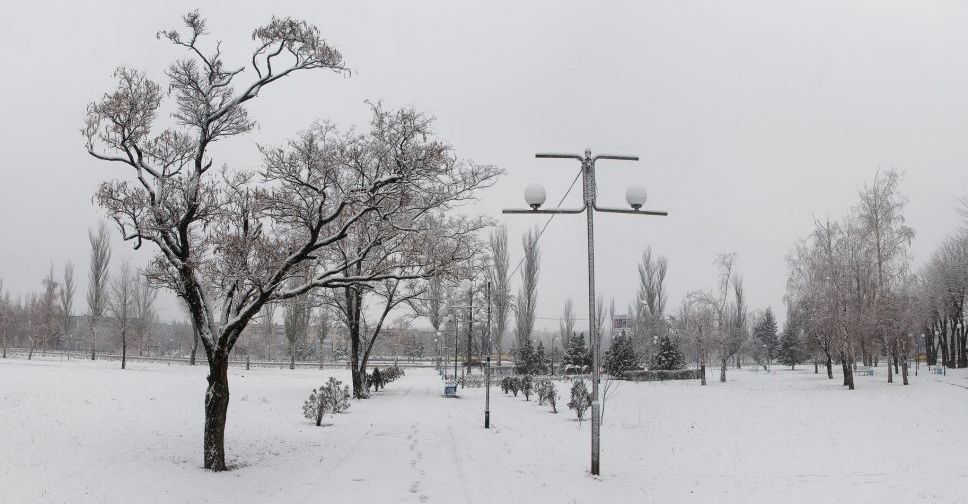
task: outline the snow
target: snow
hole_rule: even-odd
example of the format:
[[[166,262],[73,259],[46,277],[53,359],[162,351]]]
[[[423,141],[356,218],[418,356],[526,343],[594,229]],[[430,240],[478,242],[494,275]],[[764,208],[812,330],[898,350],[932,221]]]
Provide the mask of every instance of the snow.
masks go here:
[[[124,372],[113,362],[5,359],[0,362],[0,490],[4,502],[249,502],[475,502],[806,502],[831,501],[954,502],[964,497],[968,471],[966,428],[968,409],[968,373],[952,369],[946,377],[921,373],[909,387],[886,384],[883,366],[874,377],[857,377],[857,390],[850,392],[809,368],[771,373],[729,370],[729,383],[700,387],[696,382],[622,383],[606,405],[602,444],[602,477],[588,476],[590,423],[577,424],[567,407],[568,385],[560,382],[559,412],[491,389],[491,430],[483,429],[483,389],[464,389],[458,399],[442,398],[442,383],[432,369],[407,369],[407,375],[366,401],[354,401],[348,413],[326,418],[321,428],[302,418],[302,401],[331,374],[348,383],[348,370],[230,369],[231,394],[226,441],[230,471],[216,474],[201,469],[202,425],[206,367],[132,362]]]

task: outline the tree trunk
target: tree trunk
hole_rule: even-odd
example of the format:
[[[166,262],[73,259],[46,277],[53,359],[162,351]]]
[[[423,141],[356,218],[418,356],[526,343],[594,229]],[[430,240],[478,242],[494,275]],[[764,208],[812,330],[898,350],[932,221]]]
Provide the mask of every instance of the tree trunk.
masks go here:
[[[216,353],[208,357],[210,370],[205,400],[205,420],[203,446],[204,458],[204,468],[214,471],[226,471],[224,443],[224,436],[227,412],[229,401],[229,390],[227,373],[228,365],[228,358],[227,354]]]
[[[891,363],[891,359],[890,355],[888,355],[887,360],[887,380],[888,384],[893,383],[893,375]]]
[[[290,362],[289,369],[294,371],[295,367],[295,354],[296,352],[295,345],[294,343],[290,345]]]
[[[92,318],[89,324],[91,333],[91,359],[92,361],[96,360],[96,330],[97,322],[96,318]]]
[[[843,370],[844,368],[844,385],[848,387],[849,390],[854,390],[855,388],[854,383],[853,368],[849,362],[844,358]]]
[[[122,328],[121,334],[122,332],[122,350],[121,369],[126,369],[126,347],[127,349],[126,340],[126,330]]]
[[[246,370],[250,370],[250,356],[247,352],[246,357]]]
[[[726,380],[726,370],[728,362],[728,359],[724,358],[725,359],[721,359],[721,369],[720,382],[725,384]]]
[[[827,354],[826,363],[826,368],[828,379],[833,379],[832,366],[832,361],[831,357]]]
[[[899,373],[899,360],[898,353],[896,350],[891,353],[893,353],[894,373],[897,374]]]
[[[199,332],[197,328],[193,322],[193,344],[190,357],[190,365],[193,366],[196,364],[196,357],[199,339]]]
[[[703,386],[707,385],[706,380],[706,370],[705,363],[700,364],[700,373],[701,385]]]
[[[902,360],[902,377],[903,385],[909,385],[908,374],[908,368],[909,370],[907,359]]]
[[[819,374],[819,367],[818,360],[816,359],[814,359],[813,364],[814,362],[815,374]]]
[[[361,373],[359,363],[360,365],[359,351],[360,353],[360,343],[358,335],[355,337],[351,337],[351,346],[350,357],[353,393],[354,398],[359,399],[365,399],[368,395],[368,391],[365,387],[365,370]]]

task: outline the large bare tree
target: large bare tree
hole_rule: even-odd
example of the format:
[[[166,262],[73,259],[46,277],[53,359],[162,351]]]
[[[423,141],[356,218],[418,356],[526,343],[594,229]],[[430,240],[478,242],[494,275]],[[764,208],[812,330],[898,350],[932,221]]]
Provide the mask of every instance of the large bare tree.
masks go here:
[[[155,281],[173,290],[186,303],[209,361],[203,442],[204,467],[215,471],[226,470],[224,436],[229,399],[228,366],[230,352],[250,321],[265,305],[305,294],[314,289],[352,286],[414,276],[394,266],[364,273],[355,267],[376,250],[392,250],[393,234],[372,236],[335,251],[359,227],[378,221],[393,229],[408,229],[422,213],[414,209],[439,209],[479,187],[495,170],[456,160],[448,146],[428,136],[429,119],[412,111],[388,112],[375,104],[370,134],[340,133],[331,125],[317,124],[281,148],[263,147],[261,173],[216,168],[213,145],[250,132],[254,126],[245,105],[284,77],[315,69],[347,73],[342,55],[322,39],[316,26],[290,18],[276,18],[251,33],[256,46],[245,68],[228,65],[219,44],[205,48],[206,21],[195,11],[184,16],[185,31],[163,31],[158,36],[185,50],[186,57],[171,64],[165,73],[173,103],[172,126],[156,132],[155,121],[165,99],[162,87],[137,70],[121,67],[116,73],[118,88],[89,106],[83,132],[88,152],[94,157],[127,168],[130,178],[102,183],[95,198],[136,248],[149,241],[159,250],[151,271]],[[293,286],[291,281],[306,261],[316,265],[313,276]]]

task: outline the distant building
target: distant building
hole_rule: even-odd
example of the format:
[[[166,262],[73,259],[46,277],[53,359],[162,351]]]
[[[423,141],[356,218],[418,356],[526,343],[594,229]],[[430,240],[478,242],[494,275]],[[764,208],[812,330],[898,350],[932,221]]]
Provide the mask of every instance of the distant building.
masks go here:
[[[629,334],[632,332],[633,324],[633,320],[631,315],[617,314],[613,317],[611,326],[612,330],[611,335],[613,338],[623,333]]]

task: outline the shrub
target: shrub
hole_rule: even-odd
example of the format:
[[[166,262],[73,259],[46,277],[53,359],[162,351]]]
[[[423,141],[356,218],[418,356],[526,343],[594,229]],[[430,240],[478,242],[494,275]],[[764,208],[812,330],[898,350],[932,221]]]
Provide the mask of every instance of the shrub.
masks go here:
[[[571,393],[571,400],[568,404],[569,408],[575,411],[579,424],[584,420],[587,411],[591,404],[591,396],[584,380],[574,380],[572,384]]]
[[[351,394],[348,386],[343,386],[342,382],[332,377],[330,377],[327,383],[315,390],[314,388],[309,398],[304,404],[303,409],[304,417],[310,420],[314,420],[316,426],[320,426],[323,416],[328,412],[332,414],[343,413],[350,407],[349,399]]]
[[[527,374],[520,378],[520,390],[524,395],[526,400],[530,400],[530,396],[531,396],[534,390],[534,379],[532,375]]]
[[[536,381],[535,390],[539,400],[539,405],[543,405],[547,401],[551,407],[554,413],[557,413],[556,403],[558,397],[556,388],[553,382],[547,378],[543,378]]]

